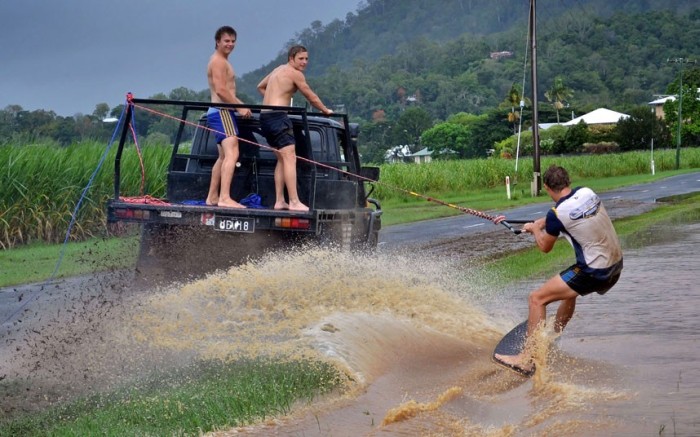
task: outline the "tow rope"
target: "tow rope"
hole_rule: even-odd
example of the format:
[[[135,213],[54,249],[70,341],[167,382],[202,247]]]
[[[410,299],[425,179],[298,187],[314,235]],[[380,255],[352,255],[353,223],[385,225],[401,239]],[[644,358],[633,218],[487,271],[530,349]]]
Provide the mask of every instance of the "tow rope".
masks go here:
[[[383,182],[356,174],[328,165],[297,155],[298,159],[316,166],[333,170],[352,177],[372,183],[384,186],[390,189],[408,194],[412,196],[455,209],[461,212],[494,222],[496,224],[501,224],[518,236],[522,231],[516,229],[507,221],[503,215],[493,216],[481,211],[452,204],[433,197],[424,195]],[[206,129],[213,133],[225,134],[209,127],[204,127],[200,125],[156,110],[133,102],[133,94],[127,93],[127,104],[134,108],[139,108],[156,115],[171,119],[184,124],[192,126],[196,129]],[[239,140],[266,150],[277,151],[273,147],[255,142],[238,136]]]

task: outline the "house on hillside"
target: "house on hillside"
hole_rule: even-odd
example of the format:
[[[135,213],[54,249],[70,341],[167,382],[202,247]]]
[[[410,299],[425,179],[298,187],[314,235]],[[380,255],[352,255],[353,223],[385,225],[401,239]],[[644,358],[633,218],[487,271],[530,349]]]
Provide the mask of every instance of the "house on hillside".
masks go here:
[[[510,58],[514,56],[514,53],[511,51],[500,51],[498,52],[491,52],[490,54],[490,58],[494,60],[504,59],[506,58]]]

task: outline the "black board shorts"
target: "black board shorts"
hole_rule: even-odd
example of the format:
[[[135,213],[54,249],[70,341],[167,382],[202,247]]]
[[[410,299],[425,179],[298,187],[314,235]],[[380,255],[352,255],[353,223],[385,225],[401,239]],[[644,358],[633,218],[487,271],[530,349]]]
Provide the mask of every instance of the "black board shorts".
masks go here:
[[[602,295],[612,288],[618,281],[620,277],[623,265],[623,261],[621,260],[609,268],[601,275],[593,275],[586,273],[579,265],[573,265],[560,273],[560,276],[569,287],[582,296],[595,292]]]
[[[269,111],[260,113],[261,130],[267,141],[270,146],[276,149],[280,149],[287,146],[296,144],[293,131],[293,125],[286,112],[280,111]]]

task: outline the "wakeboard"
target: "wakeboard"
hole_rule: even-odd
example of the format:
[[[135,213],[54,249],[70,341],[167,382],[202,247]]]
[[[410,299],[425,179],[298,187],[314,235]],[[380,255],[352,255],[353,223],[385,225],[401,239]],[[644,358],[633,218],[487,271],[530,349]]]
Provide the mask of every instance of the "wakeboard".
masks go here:
[[[517,373],[522,376],[529,377],[535,373],[534,364],[532,368],[528,370],[512,365],[508,364],[496,358],[496,354],[505,355],[518,355],[524,349],[527,332],[527,320],[518,325],[505,335],[497,345],[493,353],[492,360],[496,363],[504,367]]]

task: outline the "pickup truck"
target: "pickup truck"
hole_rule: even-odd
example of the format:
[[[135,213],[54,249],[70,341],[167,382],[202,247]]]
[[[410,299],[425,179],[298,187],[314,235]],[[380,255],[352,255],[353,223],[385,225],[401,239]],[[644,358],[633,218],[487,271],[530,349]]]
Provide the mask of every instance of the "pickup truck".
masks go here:
[[[205,202],[210,182],[212,167],[218,155],[214,132],[207,128],[205,114],[212,103],[145,99],[133,98],[128,106],[115,157],[114,197],[107,201],[107,223],[136,223],[140,225],[140,247],[136,270],[144,279],[158,281],[197,276],[255,259],[275,250],[288,250],[313,244],[354,251],[373,251],[377,245],[382,213],[380,202],[369,197],[379,176],[378,167],[361,167],[357,145],[358,125],[349,123],[346,114],[325,115],[307,112],[304,108],[244,105],[254,113],[251,118],[237,117],[240,153],[231,187],[231,197],[240,202],[246,197],[259,201],[245,209],[208,206]],[[132,112],[151,105],[160,108],[175,104],[183,109],[167,170],[166,197],[155,201],[135,201],[121,193],[121,160],[131,129]],[[292,120],[296,142],[298,191],[300,200],[310,207],[308,212],[275,210],[274,171],[277,159],[261,133],[259,119],[260,110],[286,110]],[[191,145],[183,140],[186,129],[194,130]],[[216,104],[217,108],[234,108],[242,105]]]

